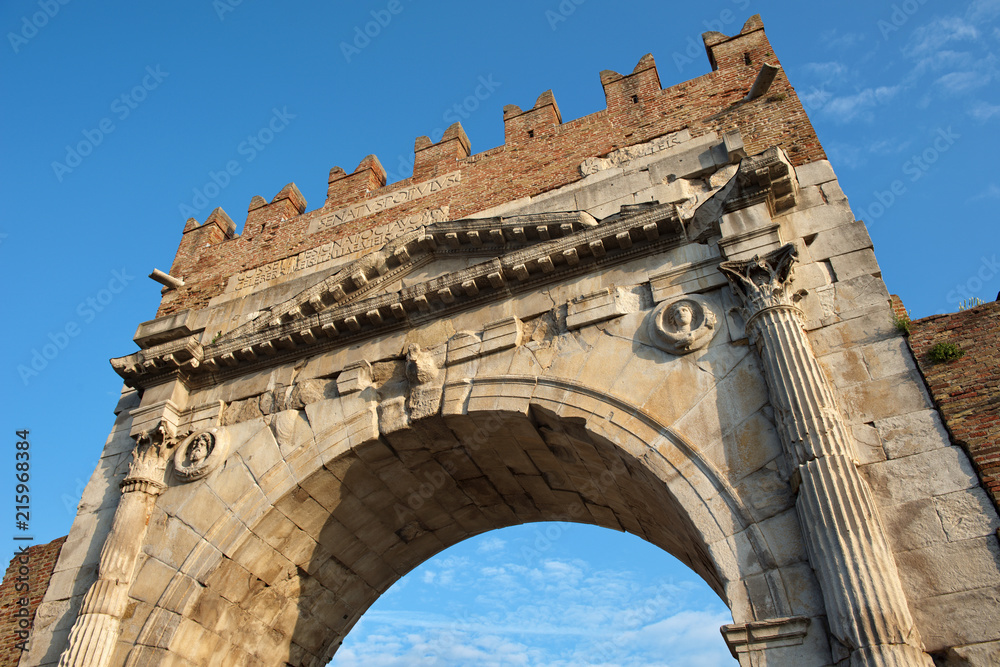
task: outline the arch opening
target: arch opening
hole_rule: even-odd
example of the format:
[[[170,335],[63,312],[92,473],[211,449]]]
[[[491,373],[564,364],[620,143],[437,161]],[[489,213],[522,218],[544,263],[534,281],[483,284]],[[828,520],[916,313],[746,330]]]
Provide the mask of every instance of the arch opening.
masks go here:
[[[329,667],[471,664],[494,665],[560,664],[565,665],[641,665],[656,664],[721,666],[736,664],[718,628],[733,621],[729,609],[696,574],[673,557],[636,536],[584,524],[550,522],[527,524],[496,530],[465,540],[421,564],[379,597],[345,639]]]

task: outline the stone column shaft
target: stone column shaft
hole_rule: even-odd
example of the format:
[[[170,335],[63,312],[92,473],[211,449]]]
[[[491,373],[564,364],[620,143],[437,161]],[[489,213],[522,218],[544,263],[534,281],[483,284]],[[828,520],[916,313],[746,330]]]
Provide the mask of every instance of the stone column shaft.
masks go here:
[[[870,490],[854,464],[854,447],[831,386],[816,359],[803,326],[801,312],[793,304],[788,289],[790,267],[795,258],[794,246],[788,245],[761,258],[720,265],[744,308],[747,333],[762,362],[788,467],[799,482],[796,506],[809,560],[822,588],[831,634],[849,653],[852,667],[897,667],[930,666],[934,663],[924,654]]]

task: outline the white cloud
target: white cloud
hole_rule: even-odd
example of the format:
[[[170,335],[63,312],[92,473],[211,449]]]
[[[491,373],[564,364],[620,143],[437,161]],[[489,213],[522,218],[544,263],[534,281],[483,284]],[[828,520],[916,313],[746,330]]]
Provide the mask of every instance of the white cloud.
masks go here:
[[[928,71],[937,72],[947,69],[964,69],[973,66],[975,62],[975,58],[970,52],[964,51],[940,50],[924,57],[919,60],[915,66],[910,76],[913,77],[922,75]]]
[[[874,142],[868,146],[868,152],[879,155],[888,155],[897,154],[903,151],[912,144],[912,140],[903,141],[882,139]]]
[[[438,567],[437,558],[430,561],[434,575],[412,582],[414,597],[402,608],[383,610],[378,608],[382,600],[362,618],[331,664],[335,667],[373,666],[378,667],[443,667],[447,665],[529,665],[541,667],[682,667],[731,667],[735,665],[719,632],[719,626],[731,622],[731,616],[721,600],[705,608],[704,587],[690,572],[690,580],[653,579],[626,571],[597,569],[583,559],[548,557],[529,566],[517,560],[517,545],[506,541],[490,554],[503,557],[497,562],[467,566],[466,558],[449,559],[449,568]],[[445,568],[453,577],[448,595],[443,595],[437,581]],[[430,610],[422,609],[411,600],[433,600]]]
[[[848,72],[848,67],[843,63],[835,61],[830,61],[826,62],[819,62],[807,63],[801,67],[805,73],[818,78],[825,83],[843,79]]]
[[[995,105],[982,101],[978,101],[972,105],[969,112],[978,122],[985,122],[997,115],[1000,114],[1000,105]]]
[[[984,190],[972,197],[969,201],[978,201],[988,199],[1000,199],[1000,185],[991,182]]]
[[[984,78],[981,74],[973,71],[962,71],[960,72],[952,72],[941,77],[936,80],[935,84],[944,88],[946,92],[954,94],[965,92],[980,87],[989,83],[989,77]]]
[[[936,18],[926,25],[918,27],[914,30],[907,44],[903,49],[904,54],[913,58],[920,58],[940,50],[948,43],[975,40],[980,36],[976,27],[964,19],[957,17],[946,17],[944,18]]]
[[[851,168],[857,168],[862,166],[867,162],[860,146],[831,142],[826,145],[826,150],[829,160],[839,168],[841,165]]]
[[[818,88],[814,86],[807,91],[798,91],[799,98],[807,112],[812,112],[821,109],[834,95],[825,88]]]
[[[865,113],[875,107],[890,102],[902,89],[901,85],[896,86],[882,86],[875,88],[866,88],[852,95],[833,97],[823,106],[823,111],[833,117],[836,122],[845,123],[860,117],[871,118]]]
[[[820,41],[829,48],[836,49],[848,49],[853,48],[865,41],[867,36],[863,33],[857,32],[850,32],[842,34],[836,29],[830,29],[820,34]]]
[[[476,549],[477,553],[482,554],[489,554],[499,552],[503,550],[506,544],[506,541],[500,538],[491,536],[483,539]]]
[[[946,93],[953,94],[958,94],[986,86],[996,79],[998,69],[996,57],[991,53],[986,56],[975,60],[969,69],[953,71],[938,78],[934,83],[943,88]]]
[[[967,12],[967,16],[970,21],[977,23],[990,20],[1000,15],[1000,0],[973,0]]]

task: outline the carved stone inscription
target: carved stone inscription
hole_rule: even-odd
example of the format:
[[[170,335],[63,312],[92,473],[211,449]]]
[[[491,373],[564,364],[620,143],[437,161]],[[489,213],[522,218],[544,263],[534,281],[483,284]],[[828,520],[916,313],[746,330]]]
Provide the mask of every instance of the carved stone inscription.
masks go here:
[[[598,173],[603,170],[621,166],[627,162],[673,148],[691,139],[688,129],[678,132],[659,137],[647,143],[628,147],[611,152],[605,157],[598,157],[588,158],[580,164],[580,173],[585,176]]]
[[[319,266],[340,258],[383,246],[394,239],[425,224],[448,220],[448,206],[414,215],[350,235],[321,246],[304,251],[294,256],[237,274],[231,278],[226,291],[248,292],[268,281],[303,270]]]
[[[308,234],[329,230],[343,223],[375,214],[460,184],[461,180],[461,172],[455,171],[432,180],[421,183],[379,196],[371,200],[343,208],[312,221],[308,230]]]

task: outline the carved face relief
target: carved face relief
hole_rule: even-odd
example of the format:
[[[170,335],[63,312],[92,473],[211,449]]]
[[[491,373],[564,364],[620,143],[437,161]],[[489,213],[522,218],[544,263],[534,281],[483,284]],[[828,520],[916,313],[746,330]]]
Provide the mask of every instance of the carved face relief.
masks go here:
[[[656,345],[671,353],[679,355],[688,353],[706,346],[715,335],[717,318],[713,311],[706,301],[700,297],[690,296],[668,304],[661,304],[654,312],[650,321],[650,335]]]
[[[688,302],[682,301],[671,305],[668,309],[668,316],[677,331],[686,333],[690,331],[694,315],[693,309]]]
[[[186,438],[177,449],[174,458],[174,465],[175,473],[179,479],[185,482],[189,482],[206,476],[216,469],[226,457],[228,446],[224,433],[221,429],[215,428],[196,432]]]

